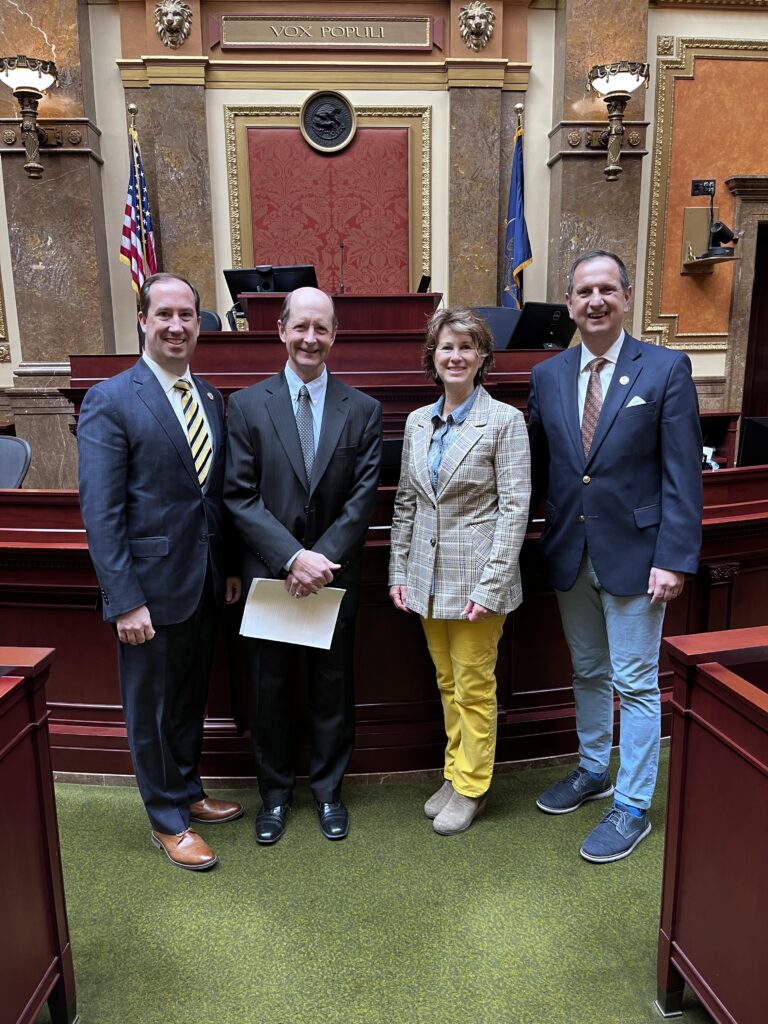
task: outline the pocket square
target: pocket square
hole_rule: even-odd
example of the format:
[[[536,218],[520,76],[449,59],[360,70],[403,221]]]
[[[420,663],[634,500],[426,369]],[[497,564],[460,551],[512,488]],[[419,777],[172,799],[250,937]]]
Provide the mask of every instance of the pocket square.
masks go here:
[[[636,395],[628,402],[626,407],[628,408],[637,406],[647,404],[645,399],[641,397]]]

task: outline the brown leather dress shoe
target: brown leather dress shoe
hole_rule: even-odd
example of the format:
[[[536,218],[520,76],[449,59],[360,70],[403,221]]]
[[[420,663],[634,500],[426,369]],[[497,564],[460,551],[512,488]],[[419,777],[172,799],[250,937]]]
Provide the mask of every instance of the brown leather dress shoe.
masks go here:
[[[219,800],[206,796],[201,800],[190,804],[189,813],[191,821],[210,824],[227,822],[239,818],[243,813],[243,807],[238,803]]]
[[[153,845],[163,850],[171,863],[182,868],[190,870],[206,870],[217,863],[218,858],[212,850],[194,829],[190,828],[183,833],[170,835],[151,831],[151,838]]]

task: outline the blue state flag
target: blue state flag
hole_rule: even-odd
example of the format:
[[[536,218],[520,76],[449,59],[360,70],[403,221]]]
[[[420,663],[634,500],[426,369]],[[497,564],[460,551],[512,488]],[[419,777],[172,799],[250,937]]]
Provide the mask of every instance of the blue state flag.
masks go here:
[[[515,134],[505,239],[504,264],[504,285],[502,299],[502,306],[519,309],[522,305],[522,272],[533,260],[524,213],[523,127],[521,123]]]

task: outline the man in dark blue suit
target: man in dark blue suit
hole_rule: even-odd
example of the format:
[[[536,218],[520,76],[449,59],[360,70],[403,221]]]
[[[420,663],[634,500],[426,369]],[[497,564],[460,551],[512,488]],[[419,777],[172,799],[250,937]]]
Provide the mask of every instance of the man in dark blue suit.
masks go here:
[[[697,570],[701,538],[702,497],[701,466],[702,447],[697,398],[688,357],[682,353],[643,343],[626,334],[622,325],[633,293],[625,265],[614,253],[593,250],[578,259],[570,270],[566,300],[572,318],[580,329],[582,344],[536,366],[532,373],[529,409],[535,491],[546,492],[545,522],[541,542],[571,655],[580,758],[578,768],[539,797],[538,808],[552,814],[568,813],[585,802],[614,794],[609,765],[613,734],[614,689],[620,700],[620,763],[615,789],[615,804],[588,836],[579,853],[589,861],[600,863],[625,858],[652,829],[648,814],[657,774],[660,729],[659,652],[665,605],[683,590],[685,574]]]
[[[218,606],[238,600],[241,581],[225,572],[225,528],[222,490],[226,455],[222,395],[188,370],[200,329],[199,294],[187,280],[168,273],[149,277],[141,289],[139,321],[145,332],[145,351],[133,368],[90,388],[82,404],[78,425],[80,500],[92,561],[98,578],[104,618],[113,624],[118,640],[119,676],[129,744],[137,781],[152,827],[151,839],[175,865],[196,871],[216,864],[216,855],[189,822],[216,824],[241,816],[241,805],[209,798],[203,790],[198,768],[202,747],[203,725]]]

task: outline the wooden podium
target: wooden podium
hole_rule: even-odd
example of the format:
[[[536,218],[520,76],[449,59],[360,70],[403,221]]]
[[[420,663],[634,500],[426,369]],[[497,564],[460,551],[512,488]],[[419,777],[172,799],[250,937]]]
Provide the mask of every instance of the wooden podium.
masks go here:
[[[54,793],[50,761],[45,684],[55,651],[48,649],[0,647],[0,804],[3,810],[0,820],[0,845],[3,863],[1,911],[4,952],[0,958],[0,1017],[5,1024],[33,1024],[46,1000],[53,1024],[74,1024],[77,1020],[73,964],[67,922]]]
[[[768,1013],[768,958],[766,954],[766,923],[768,909],[768,626],[668,638],[663,644],[674,671],[671,752],[661,918],[658,953],[658,1007],[665,1017],[680,1015],[685,982],[694,991],[717,1024],[764,1024]]]

